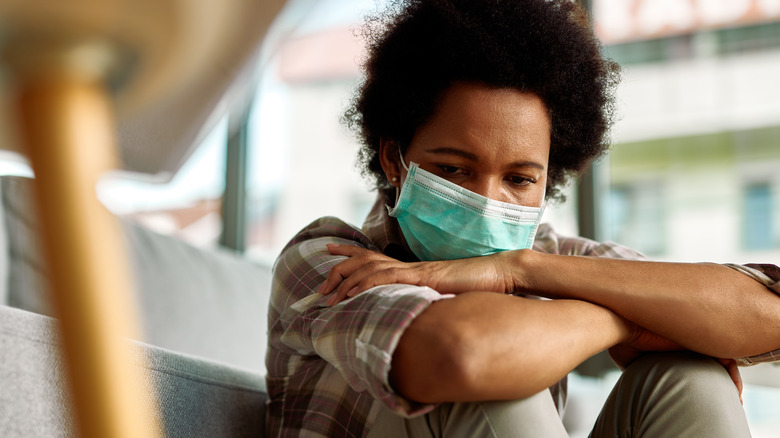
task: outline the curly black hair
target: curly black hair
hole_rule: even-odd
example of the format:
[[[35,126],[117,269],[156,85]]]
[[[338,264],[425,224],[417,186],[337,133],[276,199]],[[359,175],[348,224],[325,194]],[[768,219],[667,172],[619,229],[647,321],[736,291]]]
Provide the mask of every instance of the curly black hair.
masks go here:
[[[380,191],[391,188],[382,171],[378,156],[380,139],[396,143],[405,151],[419,127],[429,120],[445,92],[456,82],[474,82],[497,88],[511,88],[536,94],[545,103],[552,121],[547,191],[547,199],[562,200],[561,189],[571,176],[579,175],[591,160],[604,154],[608,148],[608,133],[614,115],[614,91],[620,76],[619,66],[602,55],[602,47],[589,23],[587,15],[576,0],[396,0],[383,13],[368,17],[362,33],[368,43],[368,56],[364,65],[366,75],[343,120],[363,141],[357,162],[364,176],[375,181],[375,185]]]

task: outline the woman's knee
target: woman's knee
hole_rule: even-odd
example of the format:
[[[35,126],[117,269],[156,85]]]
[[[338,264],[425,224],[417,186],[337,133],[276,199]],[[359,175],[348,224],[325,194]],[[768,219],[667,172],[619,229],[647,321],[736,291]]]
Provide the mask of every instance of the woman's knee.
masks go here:
[[[652,404],[670,407],[675,406],[683,408],[688,412],[699,410],[716,412],[741,408],[737,387],[722,364],[713,358],[690,352],[669,352],[648,354],[638,359],[626,369],[624,377],[634,392],[633,396],[647,400]]]
[[[728,373],[722,365],[714,359],[710,357],[691,352],[664,352],[646,354],[636,360],[623,372],[628,379],[633,375],[638,375],[643,381],[663,383],[670,385],[701,386],[706,389],[716,382],[727,383],[731,381]]]
[[[714,359],[690,352],[649,353],[637,359],[624,371],[595,426],[593,436],[641,436],[645,437],[688,436],[734,437],[750,436],[744,413],[739,402],[737,389],[723,366]]]
[[[454,437],[488,437],[492,438],[513,437],[568,437],[549,391],[543,391],[535,395],[521,400],[445,404],[432,413],[430,424],[437,424],[442,432],[441,436]]]

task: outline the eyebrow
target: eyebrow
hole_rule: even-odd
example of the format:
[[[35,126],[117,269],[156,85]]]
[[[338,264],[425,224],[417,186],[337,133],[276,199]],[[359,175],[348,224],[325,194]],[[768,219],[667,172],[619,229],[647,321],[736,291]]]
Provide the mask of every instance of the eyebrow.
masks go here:
[[[436,154],[446,154],[459,156],[466,159],[475,162],[480,161],[477,155],[460,149],[448,147],[440,147],[438,148],[434,148],[426,149],[425,152]],[[526,161],[519,161],[510,163],[508,167],[532,167],[545,172],[545,168],[542,164],[535,161],[528,160]]]

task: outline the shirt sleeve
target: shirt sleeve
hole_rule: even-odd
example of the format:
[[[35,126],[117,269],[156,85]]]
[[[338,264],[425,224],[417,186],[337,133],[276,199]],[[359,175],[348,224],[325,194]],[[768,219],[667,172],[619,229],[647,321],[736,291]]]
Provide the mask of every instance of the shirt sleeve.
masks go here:
[[[776,294],[780,296],[780,269],[776,265],[766,264],[748,264],[744,265],[730,264],[725,265],[729,267],[745,274],[764,285]]]
[[[346,258],[328,254],[325,244],[332,243],[362,245],[358,242],[332,237],[321,237],[299,243],[285,251],[275,267],[275,296],[289,301],[278,305],[280,312],[276,333],[278,346],[305,358],[319,357],[337,369],[351,387],[358,392],[365,391],[393,411],[406,417],[430,411],[435,406],[417,403],[402,397],[394,391],[389,382],[389,373],[393,354],[402,334],[412,321],[433,302],[448,297],[426,287],[396,284],[376,287],[331,307],[324,305],[328,298],[314,292],[325,280],[331,268]]]
[[[645,255],[633,249],[611,241],[599,242],[589,239],[577,236],[566,236],[560,235],[547,223],[541,225],[535,239],[533,249],[542,253],[575,256],[596,257],[618,259],[635,260],[648,260]]]
[[[761,283],[780,297],[780,269],[776,265],[766,264],[748,264],[744,265],[732,264],[725,265],[740,272],[752,278]],[[742,366],[747,366],[770,362],[780,362],[780,349],[763,354],[737,359],[738,364]]]

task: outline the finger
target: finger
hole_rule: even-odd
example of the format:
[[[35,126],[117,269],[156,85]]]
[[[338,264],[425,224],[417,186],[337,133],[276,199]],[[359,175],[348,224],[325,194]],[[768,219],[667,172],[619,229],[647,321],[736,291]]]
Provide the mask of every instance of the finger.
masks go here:
[[[345,278],[339,285],[331,294],[329,298],[326,302],[326,305],[332,306],[354,296],[356,294],[355,287],[344,287],[345,283],[350,278]]]
[[[355,272],[338,286],[339,292],[347,291],[345,296],[353,297],[374,287],[382,285],[397,284],[417,284],[413,278],[413,274],[411,269],[398,267],[396,263],[380,262],[369,263]]]
[[[745,404],[742,397],[743,389],[743,382],[738,368],[736,364],[734,364],[727,369],[732,380],[735,384],[739,395],[739,399],[741,404]]]
[[[331,268],[329,272],[326,280],[319,288],[317,292],[323,295],[327,295],[334,291],[341,283],[345,279],[349,277],[357,270],[366,264],[368,262],[363,258],[346,258]]]
[[[360,247],[352,245],[343,245],[331,243],[326,245],[329,252],[333,255],[340,255],[349,257],[333,267],[329,273],[326,282],[319,287],[317,292],[323,295],[329,295],[344,279],[349,277],[354,271],[372,260],[386,258],[385,256],[380,253]]]
[[[322,283],[316,292],[322,295],[327,295],[331,293],[338,285],[343,279],[336,269],[335,265],[329,272],[326,278],[325,282]]]
[[[396,278],[393,268],[384,269],[378,268],[374,265],[369,266],[365,266],[353,273],[347,278],[340,283],[326,304],[333,305],[349,298],[352,298],[376,286],[395,283],[394,278]]]
[[[331,307],[349,298],[346,293],[338,292],[336,292],[330,296],[326,302],[326,305]]]
[[[364,285],[371,282],[370,278],[381,276],[382,267],[382,263],[374,261],[363,264],[353,271],[338,284],[335,291],[338,295],[346,297],[350,293],[354,296],[374,286],[366,286]]]
[[[730,377],[734,383],[738,391],[740,402],[743,403],[742,395],[743,389],[743,383],[739,369],[737,364],[735,360],[731,359],[717,359],[724,367],[727,371]]]
[[[353,296],[368,289],[374,285],[362,287],[359,291],[352,291],[358,284],[365,283],[366,278],[381,270],[381,266],[387,262],[380,261],[368,261],[361,257],[347,259],[332,268],[328,275],[326,282],[319,287],[318,292],[323,295],[328,295],[335,293],[339,298],[333,298],[334,302],[339,302],[347,297],[347,293],[351,292]]]

